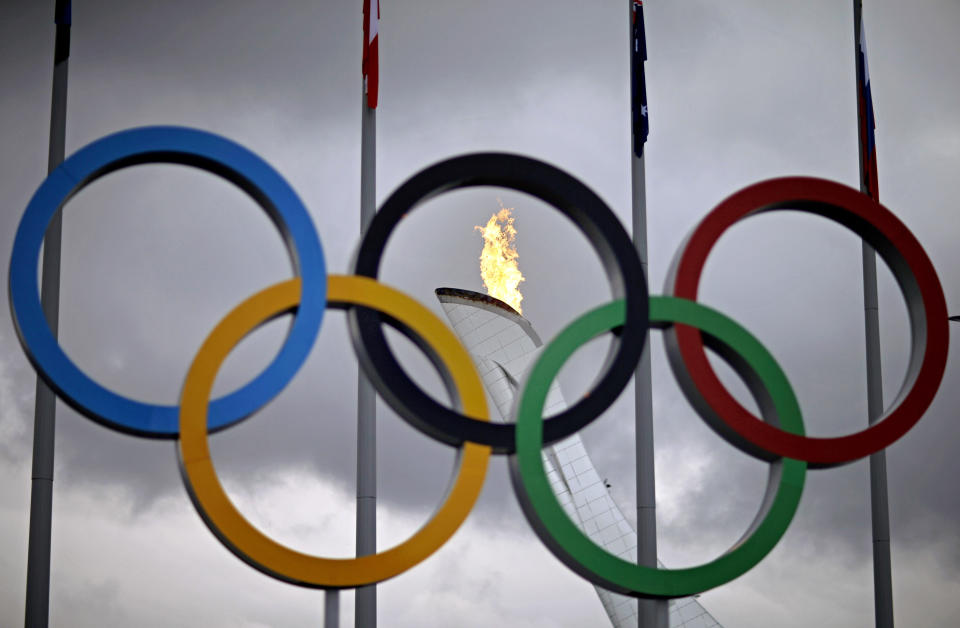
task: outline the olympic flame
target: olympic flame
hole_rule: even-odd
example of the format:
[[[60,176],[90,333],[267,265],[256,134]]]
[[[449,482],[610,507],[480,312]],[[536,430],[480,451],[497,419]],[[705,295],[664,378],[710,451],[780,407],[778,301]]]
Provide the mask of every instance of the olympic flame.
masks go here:
[[[521,303],[523,298],[518,288],[519,283],[525,280],[518,267],[518,254],[514,245],[516,234],[514,219],[511,214],[512,208],[507,208],[500,202],[500,211],[492,215],[484,227],[474,226],[475,230],[481,231],[484,243],[480,258],[482,279],[488,294],[507,303],[518,312],[522,314]]]

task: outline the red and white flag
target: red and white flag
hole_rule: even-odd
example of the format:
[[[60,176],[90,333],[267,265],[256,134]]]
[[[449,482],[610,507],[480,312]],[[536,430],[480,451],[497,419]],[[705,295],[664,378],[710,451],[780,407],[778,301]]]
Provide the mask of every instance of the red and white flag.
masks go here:
[[[363,22],[364,42],[362,62],[362,68],[364,83],[364,88],[367,98],[367,107],[376,108],[378,100],[379,67],[378,58],[378,33],[379,11],[379,0],[364,0],[363,9]],[[375,2],[375,8],[371,6]]]

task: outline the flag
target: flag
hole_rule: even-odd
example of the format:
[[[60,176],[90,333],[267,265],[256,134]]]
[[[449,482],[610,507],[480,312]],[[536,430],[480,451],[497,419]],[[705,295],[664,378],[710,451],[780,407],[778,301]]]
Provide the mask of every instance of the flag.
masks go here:
[[[55,22],[56,26],[55,35],[54,60],[55,66],[65,61],[69,58],[70,50],[70,32],[72,17],[71,4],[70,0],[56,0],[55,7]]]
[[[647,58],[642,5],[642,0],[634,0],[632,7],[632,26],[631,83],[632,130],[634,155],[642,158],[643,146],[647,139],[649,131],[644,70],[644,62]]]
[[[71,25],[71,0],[57,0],[55,4],[55,24]]]
[[[875,136],[875,121],[867,59],[867,54],[864,23],[861,18],[857,56],[857,82],[858,86],[857,95],[858,99],[859,137],[863,162],[862,175],[862,183],[869,196],[875,200],[879,200],[878,195],[877,166]]]
[[[378,42],[379,0],[364,0],[363,7],[363,25],[364,41],[362,61],[362,70],[364,82],[364,88],[367,98],[367,107],[376,108],[378,100],[378,83],[379,77]],[[371,7],[372,3],[376,4],[375,8]]]

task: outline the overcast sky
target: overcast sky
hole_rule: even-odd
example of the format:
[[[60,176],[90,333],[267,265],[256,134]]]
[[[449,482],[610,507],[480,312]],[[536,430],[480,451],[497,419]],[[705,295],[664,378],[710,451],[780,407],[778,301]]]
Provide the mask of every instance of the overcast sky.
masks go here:
[[[256,151],[288,179],[311,211],[331,272],[345,273],[358,240],[361,1],[105,2],[74,2],[66,154],[107,134],[136,126],[176,123],[222,134]],[[413,173],[443,158],[482,149],[522,153],[551,163],[583,179],[630,228],[628,2],[383,0],[380,25],[381,79],[378,118],[378,203]],[[713,206],[749,183],[783,175],[810,175],[858,185],[852,13],[849,1],[647,1],[649,140],[646,149],[651,291],[660,292],[670,259],[682,239]],[[96,182],[68,203],[64,218],[61,342],[88,374],[118,392],[153,402],[175,403],[188,365],[210,329],[238,302],[292,272],[272,223],[244,193],[214,176],[179,166],[149,165],[123,170]],[[321,622],[322,593],[286,585],[251,569],[222,547],[194,512],[180,481],[173,444],[113,433],[60,405],[58,411],[51,600],[52,623],[63,626],[316,626]],[[809,434],[838,436],[866,425],[860,240],[834,223],[788,211],[750,219],[725,235],[709,259],[700,298],[741,322],[772,351],[797,391]],[[881,199],[915,233],[937,267],[951,313],[960,313],[960,222],[955,217],[960,190],[959,4],[954,0],[870,0],[864,8],[875,110]],[[332,312],[306,365],[280,396],[250,420],[211,438],[217,468],[242,512],[268,533],[298,549],[339,557],[353,552],[356,363],[341,312]],[[464,529],[427,562],[381,586],[379,613],[382,626],[587,626],[607,621],[593,589],[550,555],[523,519],[499,457]],[[610,294],[599,262],[577,230],[543,203],[507,190],[477,189],[446,194],[412,213],[388,244],[382,280],[415,296],[442,316],[432,290],[440,285],[480,290],[478,226],[503,204],[515,208],[525,314],[545,340]],[[838,469],[812,471],[796,517],[778,547],[750,573],[699,598],[724,626],[872,626],[871,545],[868,464],[862,461]],[[888,451],[895,614],[901,626],[960,625],[960,520],[957,349],[951,349],[943,386],[927,415]],[[655,333],[653,355],[660,558],[671,567],[709,561],[736,541],[759,507],[767,467],[728,446],[698,419],[678,391]],[[46,173],[53,48],[53,2],[5,1],[0,9],[0,258],[6,260],[23,209]],[[0,625],[18,625],[23,613],[35,377],[6,314],[0,326]],[[447,487],[454,451],[415,432],[380,403],[380,547],[402,541],[426,520]],[[634,517],[633,393],[629,388],[609,412],[581,433],[627,517]],[[879,284],[885,400],[894,399],[905,372],[909,338],[904,302],[885,266]],[[215,389],[226,393],[260,370],[280,344],[287,322],[280,319],[242,343],[227,361]],[[601,340],[585,347],[559,376],[568,400],[586,391],[606,348]],[[433,393],[442,390],[423,359],[397,337],[404,364]],[[352,625],[352,594],[342,598],[344,625]]]

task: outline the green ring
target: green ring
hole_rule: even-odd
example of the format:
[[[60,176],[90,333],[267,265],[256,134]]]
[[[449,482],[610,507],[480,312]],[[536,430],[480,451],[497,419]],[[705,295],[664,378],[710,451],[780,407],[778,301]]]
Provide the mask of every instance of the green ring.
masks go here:
[[[541,456],[543,424],[542,413],[549,386],[564,363],[580,346],[597,336],[625,325],[625,309],[622,299],[590,311],[570,324],[547,346],[526,377],[517,407],[516,454],[510,459],[511,477],[525,515],[546,546],[571,569],[595,584],[620,593],[641,597],[670,598],[690,596],[729,582],[759,563],[774,547],[787,529],[797,509],[805,480],[807,463],[785,458],[772,462],[766,499],[751,527],[729,551],[711,562],[695,567],[671,570],[636,565],[613,555],[591,541],[568,517],[556,498],[547,479]],[[786,431],[803,435],[804,428],[798,403],[786,376],[768,351],[744,328],[719,312],[692,301],[674,297],[650,296],[650,326],[664,327],[675,322],[693,326],[740,358],[730,365],[742,375],[753,375],[766,390],[776,415],[766,419],[775,421]]]

